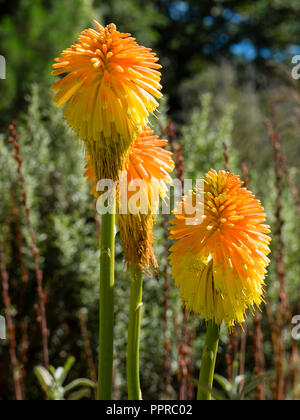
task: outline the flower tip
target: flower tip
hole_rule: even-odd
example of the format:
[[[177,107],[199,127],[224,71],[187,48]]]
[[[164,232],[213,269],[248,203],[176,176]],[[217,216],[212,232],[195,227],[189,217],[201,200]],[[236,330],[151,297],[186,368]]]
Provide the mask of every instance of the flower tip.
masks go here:
[[[113,23],[112,23],[108,25],[107,28],[110,33],[115,32],[117,29],[116,25]]]
[[[104,28],[95,18],[93,21],[94,25],[98,27],[101,33],[102,32],[104,31]]]

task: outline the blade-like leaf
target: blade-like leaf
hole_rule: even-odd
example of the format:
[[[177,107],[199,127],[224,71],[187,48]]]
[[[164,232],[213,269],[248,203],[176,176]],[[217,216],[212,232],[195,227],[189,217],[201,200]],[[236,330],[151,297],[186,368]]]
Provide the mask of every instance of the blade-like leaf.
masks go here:
[[[95,383],[92,381],[88,379],[82,378],[80,378],[73,381],[64,388],[65,389],[65,393],[69,392],[78,387],[84,387],[95,388]]]
[[[216,400],[226,400],[226,396],[225,398],[224,394],[217,390],[209,388],[207,385],[200,383],[199,382],[197,386],[206,391],[209,391],[212,395],[212,397]]]
[[[238,375],[239,369],[239,365],[238,361],[235,360],[233,363],[232,370],[232,375],[234,381],[235,379]]]
[[[265,380],[269,379],[273,377],[274,373],[266,373],[254,379],[248,384],[245,386],[241,394],[242,397],[246,396],[248,394],[254,390],[263,380]]]
[[[242,381],[243,382],[245,379],[245,375],[238,375],[235,379],[235,384],[237,388],[238,388]]]
[[[75,362],[75,358],[73,357],[69,357],[66,362],[63,369],[63,373],[61,373],[59,381],[60,385],[62,385],[67,377],[69,373]]]
[[[85,397],[89,397],[91,393],[90,389],[85,388],[77,391],[71,394],[68,399],[69,401],[73,401],[80,400]]]
[[[62,367],[60,367],[56,369],[54,373],[54,376],[58,383],[62,384],[61,381],[62,376],[64,373],[64,368]]]
[[[49,372],[53,375],[54,378],[55,376],[56,369],[52,366],[50,364],[49,368]]]
[[[45,390],[49,391],[55,386],[55,382],[53,377],[51,375],[45,368],[41,366],[38,366],[34,368],[34,372],[38,379],[40,383]]]
[[[216,374],[214,376],[215,381],[228,393],[230,393],[232,390],[232,385],[227,379],[220,375]]]

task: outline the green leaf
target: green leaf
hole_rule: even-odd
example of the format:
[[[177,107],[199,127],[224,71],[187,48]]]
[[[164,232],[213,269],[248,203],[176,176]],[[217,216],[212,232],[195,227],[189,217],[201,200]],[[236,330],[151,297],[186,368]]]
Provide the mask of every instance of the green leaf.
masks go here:
[[[45,368],[41,366],[38,366],[34,368],[34,372],[43,388],[47,391],[49,392],[50,391],[54,388],[55,384],[54,378],[51,375]]]
[[[239,364],[238,361],[234,361],[233,363],[232,372],[233,382],[235,382],[235,380],[238,375],[239,368]]]
[[[65,393],[69,392],[78,387],[84,387],[95,388],[95,383],[92,381],[88,379],[82,378],[80,378],[73,381],[64,388],[65,389]]]
[[[238,375],[235,379],[235,384],[237,388],[238,388],[242,381],[243,382],[245,379],[245,375]]]
[[[240,398],[239,386],[243,381],[245,377],[244,375],[239,375],[237,376],[236,376],[233,382],[233,395],[234,399],[239,400]]]
[[[242,398],[243,397],[247,395],[251,392],[264,380],[265,380],[269,379],[273,377],[274,373],[273,372],[271,373],[267,373],[260,376],[254,379],[248,384],[245,386],[241,394]]]
[[[63,379],[64,377],[64,368],[62,367],[60,367],[55,370],[53,375],[59,385],[62,385],[63,383],[62,377]]]
[[[63,401],[64,399],[65,391],[63,387],[61,386],[60,386],[56,388],[54,392],[54,398],[52,398],[59,401]]]
[[[52,366],[50,364],[49,368],[49,372],[53,375],[54,378],[55,376],[56,369]]]
[[[212,389],[206,385],[201,383],[198,383],[198,387],[206,391],[209,391],[212,395],[212,397],[216,400],[226,400],[226,398],[224,394],[217,390],[213,388]]]
[[[91,393],[90,389],[86,389],[86,388],[77,391],[71,394],[68,399],[70,401],[74,401],[79,400],[86,397],[89,397]]]
[[[63,371],[60,375],[59,380],[58,380],[60,385],[62,385],[67,377],[69,373],[75,362],[75,358],[73,357],[69,357],[66,362],[64,366]]]
[[[232,390],[232,385],[227,379],[220,375],[216,374],[214,376],[215,381],[228,393],[230,393]]]

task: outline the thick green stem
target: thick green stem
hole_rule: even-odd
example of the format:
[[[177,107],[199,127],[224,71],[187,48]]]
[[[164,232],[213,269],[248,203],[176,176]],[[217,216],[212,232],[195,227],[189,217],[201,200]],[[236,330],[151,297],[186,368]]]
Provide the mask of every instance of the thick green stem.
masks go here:
[[[112,214],[102,215],[101,234],[101,246],[100,269],[100,306],[99,347],[99,359],[98,382],[98,400],[112,400],[113,357],[114,322],[114,276],[115,254],[115,203],[112,209]]]
[[[210,390],[212,389],[217,355],[218,347],[220,336],[220,327],[212,322],[210,322],[207,327],[206,340],[202,358],[200,373],[199,384],[198,391],[197,400],[211,400],[212,396]]]
[[[142,272],[139,268],[131,268],[131,280],[130,303],[129,321],[128,330],[127,362],[127,372],[128,396],[129,400],[141,400],[142,398],[140,386],[139,365],[140,332],[141,321],[142,301],[143,276]]]

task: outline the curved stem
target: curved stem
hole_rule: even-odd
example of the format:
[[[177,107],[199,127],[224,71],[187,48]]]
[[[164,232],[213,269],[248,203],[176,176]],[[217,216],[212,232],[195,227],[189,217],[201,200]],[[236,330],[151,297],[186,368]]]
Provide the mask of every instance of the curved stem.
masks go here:
[[[131,280],[130,303],[129,321],[128,330],[127,360],[127,372],[128,394],[129,400],[141,400],[142,398],[140,386],[139,367],[140,330],[141,322],[142,299],[143,277],[142,271],[138,268],[131,267]]]
[[[102,215],[101,234],[101,246],[100,269],[100,299],[99,353],[98,388],[98,400],[112,400],[113,366],[113,350],[114,328],[114,275],[115,253],[115,199],[111,214]]]
[[[220,327],[214,323],[210,322],[207,327],[206,340],[203,353],[200,374],[198,391],[197,400],[211,400],[212,396],[211,391],[213,384],[214,374],[216,362],[218,347],[220,336]]]

